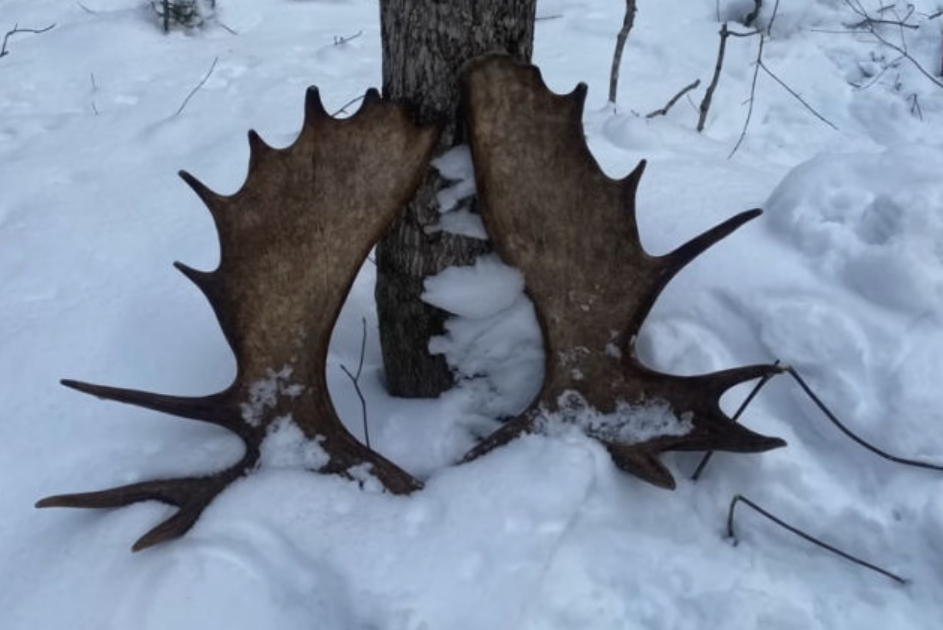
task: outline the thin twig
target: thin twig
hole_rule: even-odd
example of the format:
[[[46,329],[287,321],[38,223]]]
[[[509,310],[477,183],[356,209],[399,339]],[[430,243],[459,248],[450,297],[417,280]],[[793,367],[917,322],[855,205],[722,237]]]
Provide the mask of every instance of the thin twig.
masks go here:
[[[366,95],[362,95],[352,99],[346,103],[340,108],[331,114],[332,117],[336,117],[338,115],[342,113],[346,113],[346,108],[364,99]]]
[[[0,59],[10,53],[7,49],[8,40],[14,35],[24,33],[40,34],[48,31],[54,28],[57,24],[53,23],[46,27],[38,29],[26,28],[19,28],[18,23],[12,29],[6,32],[3,39],[2,45],[0,45]]]
[[[943,464],[939,464],[899,457],[888,453],[874,446],[858,436],[849,429],[840,421],[811,389],[794,368],[790,366],[785,368],[786,372],[790,374],[812,401],[839,430],[856,443],[873,453],[886,460],[905,465],[938,471],[943,471]]]
[[[629,34],[634,24],[634,21],[637,10],[637,4],[636,0],[626,0],[626,7],[623,24],[617,36],[616,46],[614,52],[610,75],[609,96],[609,102],[615,104],[617,99],[618,85],[621,62],[623,52]]]
[[[217,55],[214,59],[209,69],[202,79],[187,96],[178,109],[170,118],[174,118],[180,115],[190,100],[195,94],[206,82],[214,70],[219,59]]]
[[[925,77],[938,87],[943,88],[943,82],[936,78],[928,71],[909,53],[903,31],[904,26],[903,21],[895,21],[880,20],[872,16],[858,0],[844,0],[845,5],[853,12],[862,18],[862,22],[853,26],[863,29],[880,43],[894,50],[907,60]],[[874,24],[890,24],[900,27],[901,45],[896,44],[890,41],[879,32]],[[912,6],[908,11],[908,17],[913,10]],[[943,74],[943,66],[940,73]]]
[[[868,32],[880,42],[896,51],[913,65],[917,70],[938,87],[943,88],[943,83],[926,70],[906,49],[889,41],[873,29]]]
[[[81,9],[90,14],[97,15],[99,12],[91,9],[82,3],[77,1],[76,3]]]
[[[913,93],[911,96],[911,102],[912,100],[910,111],[912,115],[916,114],[922,122],[923,118],[922,109],[919,103],[917,94]]]
[[[535,17],[535,21],[541,21],[559,19],[565,16],[562,14],[553,14],[551,15],[543,16],[539,16]]]
[[[342,37],[334,36],[334,45],[337,46],[342,45],[359,37],[363,36],[363,29],[355,34],[347,37]]]
[[[98,90],[96,82],[94,73],[92,71],[90,74],[91,91],[93,96],[91,100],[91,105],[93,112],[97,117],[100,113],[95,102],[94,95]]]
[[[774,73],[768,68],[761,59],[758,66],[769,76],[798,101],[817,118],[832,128],[837,131],[838,127],[818,112],[797,93],[786,84]]]
[[[874,25],[883,24],[914,30],[918,30],[921,26],[917,24],[907,23],[900,20],[887,20],[868,17],[859,22],[847,25],[847,28],[852,29],[869,29]]]
[[[778,13],[778,9],[780,4],[780,0],[776,0],[769,22],[766,29],[767,35],[772,36],[772,29],[773,25]]]
[[[760,32],[760,40],[752,79],[747,116],[744,122],[739,138],[731,151],[728,155],[728,159],[732,158],[745,138],[752,116],[755,103],[755,93],[759,69],[762,65],[762,54],[765,41],[765,35]]]
[[[810,535],[776,517],[743,495],[737,494],[733,498],[730,504],[727,522],[727,536],[737,541],[734,530],[734,516],[736,505],[741,501],[760,514],[781,527],[814,544],[854,563],[879,573],[903,585],[907,584],[908,580],[887,570],[858,558]]]
[[[345,365],[341,364],[340,368],[350,379],[361,402],[363,428],[366,448],[371,448],[368,423],[367,408],[366,402],[359,385],[359,380],[362,370],[364,361],[367,332],[366,318],[362,318],[363,331],[362,336],[359,362],[356,374],[352,374]]]
[[[741,404],[731,419],[732,422],[736,423],[744,412],[761,390],[775,375],[775,373],[771,373],[763,376]],[[705,468],[713,456],[715,451],[708,451],[704,456],[692,475],[690,480],[696,481],[700,478]],[[780,360],[776,359],[773,365],[780,366]]]
[[[238,33],[233,29],[221,21],[217,20],[214,20],[216,24],[217,24],[232,35],[238,35]]]
[[[686,94],[700,85],[700,79],[697,79],[683,88],[675,95],[670,99],[664,107],[653,111],[647,114],[645,118],[652,118],[661,115],[666,115],[679,99]]]

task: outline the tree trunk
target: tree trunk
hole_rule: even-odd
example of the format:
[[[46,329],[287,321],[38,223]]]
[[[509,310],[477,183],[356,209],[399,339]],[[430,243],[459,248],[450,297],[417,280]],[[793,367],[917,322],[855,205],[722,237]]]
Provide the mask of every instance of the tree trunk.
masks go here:
[[[463,64],[476,55],[501,50],[522,61],[531,61],[536,0],[380,0],[383,58],[383,95],[411,100],[418,108],[421,120],[444,119],[445,127],[437,155],[465,141],[457,76]],[[452,377],[443,356],[428,354],[429,338],[443,333],[447,313],[421,301],[424,279],[450,266],[472,264],[477,256],[490,250],[489,242],[426,228],[436,224],[439,215],[436,194],[445,184],[432,167],[413,200],[378,245],[376,254],[377,270],[376,298],[387,390],[393,395],[409,397],[435,397],[452,386]]]

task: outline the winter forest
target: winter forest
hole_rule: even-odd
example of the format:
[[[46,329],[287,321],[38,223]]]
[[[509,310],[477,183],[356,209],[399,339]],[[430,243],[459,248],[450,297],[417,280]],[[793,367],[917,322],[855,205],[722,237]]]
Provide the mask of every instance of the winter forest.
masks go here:
[[[0,464],[0,627],[4,630],[504,630],[869,630],[937,628],[943,619],[943,1],[927,0],[0,0]]]

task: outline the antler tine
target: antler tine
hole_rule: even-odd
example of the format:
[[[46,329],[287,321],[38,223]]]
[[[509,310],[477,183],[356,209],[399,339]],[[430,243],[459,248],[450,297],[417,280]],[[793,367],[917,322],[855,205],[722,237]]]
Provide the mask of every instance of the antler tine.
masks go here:
[[[647,165],[647,161],[643,159],[637,165],[629,174],[622,179],[620,183],[622,187],[625,210],[627,214],[635,233],[635,242],[640,240],[637,221],[636,210],[636,203],[637,193],[641,179],[645,171]]]
[[[753,380],[780,374],[785,371],[781,366],[773,364],[758,364],[728,369],[712,373],[694,376],[689,378],[698,380],[705,384],[714,394],[718,398],[728,390],[737,385]]]
[[[742,212],[690,240],[673,251],[659,258],[663,263],[668,272],[663,276],[665,285],[675,275],[688,264],[705,251],[732,233],[746,223],[762,215],[762,210],[758,209],[751,210]]]
[[[676,483],[674,477],[668,469],[658,458],[658,451],[648,446],[621,444],[609,442],[604,443],[615,465],[622,470],[660,488],[672,490],[676,488]]]
[[[508,443],[514,439],[532,430],[533,426],[533,418],[529,415],[521,415],[510,420],[478,443],[462,457],[461,462],[467,462],[472,461],[489,452]]]
[[[179,509],[170,517],[149,530],[134,543],[131,548],[133,552],[138,552],[182,536],[188,532],[195,524],[209,503],[211,499],[197,504],[187,505]]]
[[[762,435],[738,423],[733,422],[718,406],[715,410],[700,412],[698,427],[685,439],[667,447],[663,450],[694,451],[722,451],[742,453],[759,453],[786,446],[786,441],[780,438]]]
[[[252,172],[259,167],[259,162],[277,153],[277,149],[268,144],[255,130],[249,130],[247,134],[250,151],[250,161],[248,171]]]
[[[324,106],[320,96],[320,90],[315,86],[311,86],[306,90],[304,109],[304,121],[303,128],[308,128],[317,121],[330,117]]]
[[[236,466],[207,477],[195,477],[137,483],[101,491],[50,496],[35,503],[36,508],[60,507],[73,508],[116,508],[143,501],[156,500],[179,508],[174,514],[150,530],[131,547],[135,552],[183,535],[194,525],[205,508],[230,483],[242,473],[247,464],[245,459]]]
[[[197,195],[204,203],[215,219],[217,215],[224,207],[226,197],[217,193],[205,185],[198,179],[187,171],[179,170],[178,175]]]
[[[55,495],[43,498],[34,505],[38,508],[60,507],[69,508],[114,508],[145,501],[154,500],[173,505],[178,505],[178,500],[172,492],[168,492],[167,484],[177,482],[154,481],[132,484],[101,491]]]
[[[198,287],[204,295],[209,298],[213,290],[216,274],[213,272],[207,272],[195,269],[176,260],[172,265]]]
[[[168,414],[218,425],[241,434],[245,425],[235,419],[239,416],[231,405],[227,391],[203,397],[185,397],[164,395],[145,391],[104,386],[68,379],[62,379],[61,384],[72,389],[100,398],[137,406]]]

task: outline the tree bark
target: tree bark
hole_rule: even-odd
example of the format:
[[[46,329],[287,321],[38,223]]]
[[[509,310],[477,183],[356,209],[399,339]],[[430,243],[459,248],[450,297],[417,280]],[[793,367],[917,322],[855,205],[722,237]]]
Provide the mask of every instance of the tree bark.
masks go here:
[[[436,154],[440,154],[465,141],[465,132],[460,111],[458,73],[465,61],[485,52],[503,51],[522,61],[531,61],[536,0],[380,0],[383,62],[383,92],[386,97],[407,99],[416,105],[421,120],[443,120],[445,128]],[[444,357],[428,353],[429,338],[443,333],[447,313],[421,301],[424,279],[452,265],[468,265],[491,248],[487,241],[428,229],[437,223],[439,214],[436,194],[445,183],[431,167],[415,197],[376,248],[377,282],[375,291],[387,390],[393,395],[408,397],[436,397],[454,383]]]

